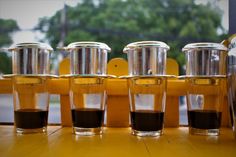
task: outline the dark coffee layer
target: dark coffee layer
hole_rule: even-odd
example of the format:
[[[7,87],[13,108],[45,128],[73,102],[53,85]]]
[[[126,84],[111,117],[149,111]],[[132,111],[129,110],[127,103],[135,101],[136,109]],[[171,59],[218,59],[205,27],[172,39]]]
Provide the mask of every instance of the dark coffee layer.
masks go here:
[[[221,112],[217,112],[213,110],[190,110],[192,111],[188,111],[188,116],[189,126],[194,127],[192,128],[205,129],[216,129],[220,128],[221,122]]]
[[[41,110],[39,109],[19,109],[14,112],[15,124],[17,128],[27,129],[31,129],[40,128],[47,126],[48,112],[48,111]]]
[[[131,112],[131,123],[132,129],[139,131],[157,131],[162,129],[163,127],[164,114],[163,112],[147,111],[134,111],[136,112]]]
[[[89,128],[94,128],[101,127],[103,122],[104,112],[104,110],[94,109],[72,109],[72,117],[73,125],[74,127]]]

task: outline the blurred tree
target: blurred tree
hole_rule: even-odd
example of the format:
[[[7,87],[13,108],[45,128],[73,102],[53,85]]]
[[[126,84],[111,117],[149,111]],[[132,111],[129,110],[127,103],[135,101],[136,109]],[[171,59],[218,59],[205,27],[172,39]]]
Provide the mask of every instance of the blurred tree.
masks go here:
[[[12,43],[12,40],[10,34],[15,31],[19,29],[18,25],[17,25],[16,21],[12,20],[10,20],[0,19],[0,47],[7,46]],[[12,72],[11,58],[4,52],[0,52],[0,73],[8,74]]]
[[[122,53],[123,47],[129,43],[136,41],[147,40],[157,40],[166,42],[171,48],[168,56],[176,59],[180,65],[184,65],[184,55],[181,51],[181,48],[186,44],[190,42],[206,41],[219,42],[224,38],[219,36],[217,32],[225,32],[221,24],[221,11],[209,4],[205,5],[198,5],[192,0],[83,0],[75,7],[70,7],[66,6],[63,11],[59,11],[53,16],[49,18],[42,18],[36,28],[47,34],[46,37],[54,48],[60,43],[68,44],[77,41],[98,41],[106,43],[112,48],[112,53],[110,54],[110,58],[117,57],[125,57],[126,55]],[[62,16],[66,11],[66,18],[63,20]],[[62,33],[66,34],[62,39]]]

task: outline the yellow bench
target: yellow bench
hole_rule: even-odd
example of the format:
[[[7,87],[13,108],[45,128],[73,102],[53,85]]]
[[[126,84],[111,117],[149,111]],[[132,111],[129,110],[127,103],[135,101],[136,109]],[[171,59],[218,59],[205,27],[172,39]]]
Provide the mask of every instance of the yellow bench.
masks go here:
[[[107,79],[107,91],[108,95],[107,106],[107,117],[106,126],[111,127],[129,127],[129,107],[128,94],[127,83],[125,79]],[[179,96],[185,96],[187,87],[184,80],[173,79],[169,79],[167,87],[167,96],[165,116],[165,127],[179,127]],[[61,126],[71,126],[71,113],[69,101],[69,80],[66,78],[53,78],[48,81],[49,91],[52,94],[60,94],[61,122]],[[116,58],[111,60],[108,64],[108,74],[120,76],[128,74],[128,65],[126,60],[120,58]],[[178,65],[176,61],[172,59],[167,59],[167,74],[179,76],[179,69]],[[10,79],[2,79],[0,82],[0,93],[12,93],[12,85]],[[227,100],[227,94],[224,98],[224,108],[222,117],[222,126],[229,126],[229,118]],[[61,75],[69,73],[69,59],[65,59],[60,63],[59,70],[59,74]],[[226,90],[226,86],[224,89]]]

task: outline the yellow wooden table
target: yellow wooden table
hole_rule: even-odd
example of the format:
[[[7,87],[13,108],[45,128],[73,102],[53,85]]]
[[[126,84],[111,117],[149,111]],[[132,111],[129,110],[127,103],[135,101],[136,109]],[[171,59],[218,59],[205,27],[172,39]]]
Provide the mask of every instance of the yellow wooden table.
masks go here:
[[[48,81],[48,87],[51,94],[60,94],[61,120],[61,126],[49,126],[47,134],[39,134],[17,135],[13,125],[0,125],[0,157],[64,157],[62,156],[71,157],[73,156],[78,157],[129,157],[156,157],[196,157],[236,157],[236,141],[230,128],[223,128],[219,137],[196,136],[188,135],[188,127],[179,127],[179,97],[186,94],[187,85],[184,80],[180,80],[174,79],[168,80],[166,109],[165,114],[165,124],[164,135],[156,138],[142,138],[131,135],[129,125],[129,107],[127,83],[125,79],[109,79],[107,83],[107,91],[108,95],[107,106],[107,119],[105,131],[102,136],[84,137],[73,136],[71,127],[61,127],[64,126],[71,126],[71,112],[69,100],[69,81],[66,78],[52,79]],[[108,73],[119,76],[122,75],[127,75],[127,62],[120,59],[116,59],[109,62],[108,69]],[[12,93],[12,82],[8,79],[0,79],[0,93]],[[222,126],[229,126],[228,115],[227,94],[225,97],[224,108],[222,116]],[[176,62],[169,60],[166,73],[174,75],[178,75],[178,66]],[[60,74],[66,74],[69,70],[69,60],[65,59],[60,65]],[[111,128],[113,127],[121,127],[119,128]],[[176,127],[174,128],[167,128],[169,127]]]
[[[134,156],[139,157],[186,157],[204,157],[202,156],[211,157],[236,157],[236,141],[233,136],[232,132],[230,128],[223,128],[221,131],[221,135],[217,137],[198,136],[188,135],[188,127],[170,128],[164,128],[164,134],[160,137],[152,138],[150,137],[142,138],[134,136],[130,134],[130,128],[105,128],[104,134],[100,136],[84,137],[79,137],[73,134],[72,133],[72,129],[69,127],[53,126],[49,126],[47,134],[34,134],[18,135],[16,134],[13,126],[0,125],[0,156],[3,157],[45,157],[61,157],[65,156],[86,157],[130,157]]]

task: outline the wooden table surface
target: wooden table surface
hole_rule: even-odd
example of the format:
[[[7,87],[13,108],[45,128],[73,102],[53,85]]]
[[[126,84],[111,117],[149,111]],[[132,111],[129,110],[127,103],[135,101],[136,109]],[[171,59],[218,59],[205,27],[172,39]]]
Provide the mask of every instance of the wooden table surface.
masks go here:
[[[236,157],[236,139],[234,139],[233,134],[230,128],[223,128],[221,131],[221,135],[217,137],[198,136],[188,135],[188,127],[172,128],[165,128],[164,133],[161,137],[151,138],[152,137],[143,138],[137,137],[130,134],[130,128],[105,128],[103,136],[79,137],[72,134],[72,130],[70,127],[50,126],[49,125],[47,134],[36,134],[18,135],[16,134],[13,126],[0,125],[0,157],[61,157],[65,156],[72,157],[72,156],[79,157],[130,157],[134,156],[139,157],[190,157]]]

